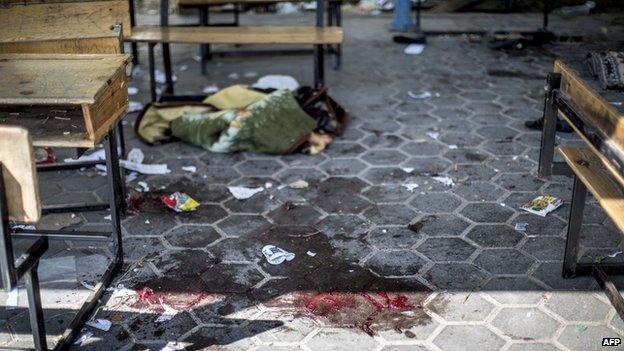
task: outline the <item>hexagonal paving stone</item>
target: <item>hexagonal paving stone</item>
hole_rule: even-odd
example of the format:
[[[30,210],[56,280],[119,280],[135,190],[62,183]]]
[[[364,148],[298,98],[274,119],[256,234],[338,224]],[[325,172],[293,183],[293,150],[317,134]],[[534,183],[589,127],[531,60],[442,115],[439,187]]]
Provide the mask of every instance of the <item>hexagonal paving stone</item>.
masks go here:
[[[252,261],[258,258],[262,257],[261,250],[264,245],[258,241],[247,237],[238,237],[236,238],[225,238],[209,248],[209,250],[218,260],[225,261]]]
[[[484,271],[471,264],[463,263],[436,263],[430,270],[425,273],[424,278],[432,284],[441,289],[454,289],[471,291],[481,286],[488,276],[488,274]]]
[[[201,278],[206,285],[210,287],[210,292],[221,293],[241,293],[249,290],[263,279],[262,274],[251,265],[247,264],[229,263],[217,263],[201,274]]]
[[[435,215],[429,215],[414,223],[416,227],[422,227],[418,232],[432,236],[460,236],[464,230],[469,227],[469,223],[462,219],[456,215],[448,214],[437,214]]]
[[[230,215],[229,217],[219,223],[218,226],[227,236],[252,236],[260,233],[265,228],[270,227],[270,223],[263,217],[258,215]]]
[[[534,192],[538,191],[544,183],[544,181],[530,174],[522,173],[504,173],[498,178],[497,178],[496,182],[506,189],[512,191],[527,191]]]
[[[525,234],[531,236],[558,236],[565,233],[566,223],[557,217],[550,215],[546,217],[542,217],[532,214],[526,213],[522,213],[514,219],[513,223],[528,223]]]
[[[252,214],[263,213],[277,206],[279,203],[273,196],[266,192],[264,192],[255,195],[249,199],[239,200],[234,198],[229,200],[224,203],[224,206],[232,212],[235,213],[250,213]]]
[[[326,155],[333,158],[344,157],[356,157],[363,153],[367,150],[362,146],[360,144],[348,142],[334,142],[329,145],[325,151]]]
[[[487,126],[477,129],[477,133],[487,139],[502,140],[512,140],[518,133],[518,132],[508,127],[500,126]]]
[[[422,140],[424,141],[416,141],[410,142],[402,146],[401,148],[407,155],[412,156],[434,156],[438,155],[442,152],[447,150],[447,147],[440,143],[439,142]]]
[[[460,211],[461,213],[468,218],[476,222],[502,223],[507,221],[512,216],[514,211],[505,206],[503,206],[499,203],[470,203]]]
[[[535,257],[541,261],[554,261],[563,260],[563,256],[565,251],[565,240],[560,237],[531,237],[521,247],[523,251]]]
[[[476,249],[476,248],[460,238],[428,238],[415,249],[420,252],[425,256],[434,262],[461,261],[466,260]]]
[[[558,339],[558,342],[571,350],[595,351],[604,350],[605,348],[602,344],[603,338],[622,338],[622,335],[603,325],[576,325],[572,324],[565,327],[562,333]]]
[[[481,164],[459,164],[455,165],[447,172],[449,176],[457,182],[470,181],[488,181],[497,174],[491,167]]]
[[[460,183],[453,188],[453,192],[468,201],[493,201],[499,198],[504,194],[502,190],[497,186],[490,182],[470,181],[468,182]]]
[[[545,299],[543,291],[547,289],[527,277],[521,276],[515,276],[513,277],[494,277],[485,285],[483,289],[489,295],[502,304],[523,305],[535,305],[543,299]]]
[[[482,144],[483,149],[497,156],[514,156],[522,154],[527,148],[525,145],[505,139],[506,140],[489,140]]]
[[[397,148],[406,141],[398,135],[391,134],[387,134],[373,134],[363,139],[361,143],[369,147],[374,148]]]
[[[378,251],[366,261],[366,266],[382,276],[394,276],[413,275],[418,273],[425,263],[425,260],[412,251],[404,250],[399,251]]]
[[[384,184],[401,184],[410,177],[410,174],[404,171],[403,169],[395,167],[375,167],[367,169],[363,174],[362,178],[372,183],[377,185]]]
[[[413,157],[406,160],[402,165],[407,168],[413,168],[413,174],[437,174],[442,173],[451,166],[450,162],[438,157]]]
[[[428,192],[424,194],[418,194],[410,201],[410,205],[419,211],[426,213],[447,213],[452,212],[461,205],[461,200],[453,194],[447,193],[430,193]]]
[[[398,151],[394,150],[370,150],[361,156],[361,159],[373,165],[396,165],[401,163],[406,160],[408,156]]]
[[[411,247],[419,241],[422,237],[422,235],[417,234],[406,227],[378,227],[369,234],[368,240],[371,244],[380,249],[406,249]]]
[[[377,341],[364,333],[349,329],[333,328],[323,329],[306,342],[306,345],[313,350],[325,350],[331,344],[331,351],[374,350],[378,345]]]
[[[488,155],[476,149],[461,148],[463,149],[452,149],[444,153],[444,157],[448,159],[454,163],[483,163],[488,159]]]
[[[506,335],[514,339],[529,340],[540,340],[547,339],[553,336],[559,327],[559,322],[538,309],[530,307],[512,308],[510,307],[502,309],[492,322],[492,325],[498,328]]]
[[[308,225],[316,223],[321,216],[319,211],[308,205],[287,205],[287,204],[276,209],[269,213],[269,217],[277,224],[286,225]]]
[[[321,180],[326,177],[326,174],[319,170],[315,168],[286,168],[277,175],[280,181],[287,184],[300,180],[304,180],[308,182],[316,182]]]
[[[599,322],[605,320],[611,307],[595,297],[592,292],[558,292],[552,294],[544,306],[565,319],[567,321],[580,321]]]
[[[227,216],[227,212],[219,205],[206,204],[202,204],[195,211],[183,213],[176,213],[176,219],[180,222],[186,224],[211,224]]]
[[[342,159],[331,159],[323,163],[320,167],[322,169],[331,176],[356,175],[368,167],[368,165],[358,159],[352,158],[348,158]]]
[[[141,214],[127,218],[123,221],[122,226],[128,234],[137,236],[154,235],[160,235],[164,232],[173,228],[179,224],[175,220],[174,216],[170,215],[161,215],[146,213],[141,213]]]
[[[514,249],[488,249],[481,252],[474,261],[476,265],[488,271],[493,274],[525,274],[535,261],[531,258]]]
[[[581,233],[581,244],[586,247],[593,247],[614,248],[618,246],[621,241],[621,235],[618,230],[610,228],[609,226],[587,224],[582,226]]]
[[[247,350],[256,345],[251,337],[252,335],[247,329],[250,327],[243,329],[242,327],[234,326],[217,327],[211,326],[209,327],[202,327],[196,330],[188,336],[182,339],[182,343],[188,348],[197,350],[216,349],[226,347],[230,350],[237,351]],[[251,325],[257,330],[269,330],[276,327],[277,323],[274,321],[262,322],[264,321],[254,322],[252,320]]]
[[[437,139],[449,145],[455,145],[459,147],[476,146],[481,143],[484,139],[474,134],[470,134],[463,132],[447,132]]]
[[[350,214],[336,214],[327,216],[315,225],[322,233],[330,237],[339,236],[344,236],[350,238],[362,238],[368,231],[370,224],[356,215]]]
[[[145,313],[137,314],[132,320],[129,326],[130,333],[132,334],[137,341],[150,340],[176,340],[179,336],[195,327],[196,323],[187,312],[177,313],[171,320],[164,323],[154,323],[155,315],[150,313]]]
[[[451,322],[484,321],[489,314],[491,313],[495,306],[491,303],[484,299],[481,293],[460,292],[444,293],[438,295],[425,306],[440,316],[445,320]]]
[[[254,320],[259,323],[253,323],[247,329],[251,331],[261,342],[298,342],[302,340],[314,330],[316,326],[312,319],[300,315],[292,312],[284,311],[267,311],[260,315]],[[255,330],[257,326],[262,326],[267,323],[260,323],[263,321],[275,321],[275,327],[270,329],[262,328],[258,331]]]
[[[558,351],[561,350],[552,344],[546,343],[517,343],[510,346],[509,351]]]
[[[551,263],[541,263],[540,266],[530,275],[554,289],[561,290],[587,290],[589,287],[594,285],[595,281],[590,276],[584,276],[576,277],[573,279],[564,279],[562,276],[562,262],[553,262]]]
[[[264,176],[271,175],[281,170],[284,166],[278,162],[272,159],[259,159],[257,160],[248,160],[244,162],[237,165],[236,168],[240,173],[247,176],[251,175],[258,176]]]
[[[212,227],[204,226],[183,225],[174,229],[164,236],[164,237],[172,246],[190,248],[200,248],[205,247],[221,237]]]
[[[379,225],[407,225],[412,219],[417,214],[406,205],[375,205],[364,211],[363,215],[372,222]]]
[[[445,327],[442,331],[432,342],[442,350],[482,351],[483,350],[499,350],[506,342],[484,326],[476,325],[450,325]]]
[[[406,186],[395,184],[389,184],[385,185],[375,185],[370,187],[361,194],[374,203],[399,203],[403,202],[413,195],[413,193],[407,190]]]

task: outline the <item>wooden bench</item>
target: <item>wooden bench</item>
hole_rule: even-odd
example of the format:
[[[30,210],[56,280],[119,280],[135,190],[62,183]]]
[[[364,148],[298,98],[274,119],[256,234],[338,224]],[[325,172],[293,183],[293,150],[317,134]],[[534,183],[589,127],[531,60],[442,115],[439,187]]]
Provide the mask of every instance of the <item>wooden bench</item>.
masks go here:
[[[539,164],[539,174],[543,177],[553,175],[574,175],[574,184],[569,216],[567,235],[562,274],[564,278],[592,274],[602,287],[622,319],[624,319],[624,299],[610,279],[607,274],[624,274],[624,263],[594,262],[588,263],[578,262],[583,214],[587,190],[595,197],[599,204],[620,231],[624,231],[624,114],[610,102],[624,99],[621,93],[603,90],[596,79],[589,72],[581,59],[555,62],[554,72],[548,76]],[[558,115],[567,121],[585,144],[584,148],[559,147],[558,151],[564,162],[554,162],[556,123]]]
[[[315,50],[314,61],[314,82],[316,86],[324,85],[324,45],[337,44],[343,42],[343,33],[340,27],[324,27],[324,0],[317,0],[316,26],[304,27],[274,27],[270,26],[260,27],[177,27],[169,26],[168,13],[168,0],[161,0],[161,26],[137,26],[132,29],[132,34],[124,39],[128,41],[138,43],[148,43],[151,98],[154,102],[157,98],[156,93],[154,52],[155,44],[162,44],[166,80],[167,84],[165,92],[173,94],[173,84],[169,44],[175,43],[212,44],[220,43],[235,44],[286,44],[290,45],[297,44],[307,44],[314,45]]]
[[[114,256],[102,277],[60,337],[55,349],[66,349],[90,317],[103,293],[123,264],[123,256],[120,217],[125,205],[117,149],[116,125],[126,112],[128,105],[125,69],[130,59],[128,55],[120,54],[95,55],[43,54],[0,54],[0,70],[4,82],[0,86],[0,157],[0,162],[11,167],[3,178],[2,184],[9,184],[6,192],[9,209],[6,215],[2,214],[2,236],[51,239],[60,240],[80,240],[113,241]],[[34,161],[32,157],[32,145],[53,147],[90,148],[97,146],[100,142],[104,142],[108,186],[110,193],[108,202],[95,204],[85,203],[39,207],[34,185],[36,181],[33,175]],[[110,208],[112,228],[111,232],[102,232],[9,228],[8,219],[33,221],[38,218],[38,208],[42,213],[99,210]],[[28,299],[36,350],[46,350],[41,304],[34,297]],[[2,134],[4,130],[14,130],[14,138],[24,138],[26,129],[30,135],[27,152],[23,142],[18,142]],[[7,254],[10,249],[7,239],[0,248]],[[26,284],[36,286],[36,265],[32,281]],[[3,272],[12,270],[7,262],[3,267]],[[0,204],[0,210],[7,208],[4,204]],[[10,272],[4,279],[12,278]],[[16,267],[16,273],[24,269]]]
[[[41,216],[41,209],[39,199],[39,191],[32,145],[28,131],[20,127],[6,126],[0,126],[0,271],[4,290],[8,292],[16,288],[20,279],[25,278],[28,298],[29,315],[35,350],[47,350],[45,328],[45,322],[43,316],[37,270],[40,258],[48,248],[47,238],[41,237],[25,251],[23,255],[16,260],[13,248],[12,235],[9,220],[20,221],[30,223],[38,221]]]
[[[121,36],[129,36],[131,33],[130,16],[126,0],[113,0],[70,2],[55,2],[49,3],[41,0],[15,2],[0,8],[0,53],[123,53]]]

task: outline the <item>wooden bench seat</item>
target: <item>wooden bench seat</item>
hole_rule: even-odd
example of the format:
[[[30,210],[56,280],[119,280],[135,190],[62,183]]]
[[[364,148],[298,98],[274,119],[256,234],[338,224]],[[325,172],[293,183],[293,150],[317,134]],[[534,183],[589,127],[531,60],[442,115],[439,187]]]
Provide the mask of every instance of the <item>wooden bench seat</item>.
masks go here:
[[[607,169],[603,163],[590,149],[584,148],[560,147],[558,151],[572,171],[582,182],[592,194],[617,227],[624,232],[624,185],[619,182],[614,174]]]
[[[219,44],[340,44],[343,40],[343,30],[339,27],[222,27],[171,27],[149,26],[138,26],[133,28],[132,34],[125,40],[135,42],[162,43]]]
[[[251,5],[262,4],[269,4],[289,2],[299,3],[309,1],[307,0],[178,0],[178,6],[213,6],[231,4],[247,4]],[[328,0],[331,2],[341,2],[344,0]]]

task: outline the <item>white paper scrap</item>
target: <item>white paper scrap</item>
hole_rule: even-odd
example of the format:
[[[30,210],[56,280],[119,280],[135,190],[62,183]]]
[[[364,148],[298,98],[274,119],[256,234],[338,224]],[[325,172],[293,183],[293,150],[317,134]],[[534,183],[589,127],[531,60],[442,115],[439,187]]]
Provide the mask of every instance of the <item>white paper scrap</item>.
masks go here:
[[[250,198],[256,194],[261,192],[265,189],[261,187],[254,188],[250,188],[241,186],[229,186],[228,188],[231,194],[237,199],[241,200]]]
[[[424,51],[425,45],[423,44],[410,44],[404,49],[404,53],[407,54],[412,55],[416,55],[420,54]]]
[[[433,179],[448,186],[452,186],[454,185],[454,181],[450,177],[446,176],[435,176],[431,178]]]
[[[287,251],[278,247],[274,245],[267,245],[262,248],[263,254],[266,258],[269,263],[273,265],[278,265],[286,261],[290,261],[295,258],[295,254]]]
[[[109,331],[112,325],[112,322],[108,320],[104,319],[94,319],[96,320],[87,321],[85,324],[91,327],[104,331]]]

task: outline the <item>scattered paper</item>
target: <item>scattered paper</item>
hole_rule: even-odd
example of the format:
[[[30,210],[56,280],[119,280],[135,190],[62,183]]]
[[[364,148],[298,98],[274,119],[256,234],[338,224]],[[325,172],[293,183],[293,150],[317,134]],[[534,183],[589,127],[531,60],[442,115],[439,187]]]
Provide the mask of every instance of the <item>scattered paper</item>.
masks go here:
[[[256,83],[252,84],[254,88],[265,89],[271,88],[280,90],[284,89],[293,91],[297,90],[300,86],[296,79],[290,76],[284,75],[269,75],[261,77]]]
[[[133,171],[131,172],[125,176],[125,182],[128,183],[129,183],[137,179],[138,175],[138,173]]]
[[[614,258],[619,255],[623,253],[622,251],[617,251],[612,254],[609,254],[608,257],[613,258]]]
[[[75,345],[79,345],[82,346],[82,344],[94,335],[93,332],[89,331],[83,330],[79,336],[77,337],[75,342],[74,343]]]
[[[85,324],[88,326],[104,331],[109,331],[112,325],[112,322],[108,320],[104,319],[94,319],[96,320],[87,321]]]
[[[162,323],[170,320],[174,318],[178,311],[166,304],[161,302],[161,305],[164,310],[164,311],[161,315],[156,318],[155,323]]]
[[[522,232],[526,231],[526,227],[528,226],[528,223],[523,222],[521,223],[515,223],[515,225],[514,227],[516,231],[520,231]]]
[[[185,193],[179,192],[175,192],[170,195],[164,195],[160,197],[162,203],[168,207],[176,212],[188,212],[195,211],[201,204]]]
[[[219,91],[219,87],[217,85],[214,84],[210,85],[209,85],[205,87],[204,86],[203,93],[208,94],[213,94]]]
[[[419,187],[420,186],[416,183],[405,183],[407,184],[403,184],[403,188],[404,186],[409,192],[413,192],[415,189]]]
[[[274,245],[267,245],[262,248],[263,254],[271,265],[278,265],[286,261],[290,261],[295,258],[295,254],[282,249]]]
[[[140,111],[143,109],[143,105],[141,102],[133,101],[129,101],[128,112],[129,113]]]
[[[106,216],[103,218],[106,220],[112,220],[112,216],[110,214]]]
[[[15,287],[9,292],[6,300],[5,307],[8,310],[14,309],[18,307],[19,307],[19,300],[18,302],[19,296],[19,291],[18,287]]]
[[[183,165],[182,170],[192,173],[195,173],[197,170],[196,166],[184,166]]]
[[[250,188],[241,186],[229,186],[228,188],[231,194],[237,199],[241,200],[250,198],[256,194],[261,192],[265,189],[261,187],[254,188]]]
[[[258,73],[256,72],[251,71],[249,72],[245,72],[243,76],[247,78],[253,78],[258,76]]]
[[[301,189],[306,188],[310,185],[309,184],[307,181],[303,180],[298,180],[289,184],[288,183],[288,187],[294,189]]]
[[[305,253],[309,256],[314,257],[316,256],[316,253],[312,251],[308,251]]]
[[[166,174],[171,172],[166,164],[143,164],[135,163],[125,160],[120,160],[120,165],[125,168],[143,174],[153,175],[160,174]]]
[[[178,70],[183,72],[184,71],[188,70],[188,65],[182,65],[180,66],[179,66]]]
[[[133,96],[138,94],[139,90],[137,87],[132,86],[128,86],[128,95]]]
[[[426,132],[426,135],[432,139],[437,140],[439,138],[440,134],[439,132]]]
[[[427,91],[420,93],[415,93],[412,91],[408,91],[407,93],[410,98],[415,99],[427,99],[433,97],[433,95],[431,92]]]
[[[155,69],[155,79],[157,83],[161,84],[165,84],[166,82],[166,76],[164,72],[157,69],[156,71]],[[177,81],[177,76],[174,74],[172,74],[172,81],[175,82]]]
[[[421,54],[424,50],[425,46],[424,44],[410,44],[404,49],[404,53],[410,55],[417,55]]]
[[[140,164],[143,163],[145,157],[144,154],[141,149],[137,148],[132,148],[128,153],[127,157],[127,161]]]
[[[142,192],[148,192],[150,189],[149,185],[144,181],[140,181],[136,183],[142,188]]]
[[[435,176],[431,178],[433,179],[448,186],[452,186],[454,185],[454,181],[450,177],[446,176]]]
[[[447,146],[449,147],[447,148],[452,149],[458,149],[458,146],[454,144],[452,144]]]
[[[549,213],[553,211],[562,205],[563,201],[559,198],[549,195],[543,195],[537,197],[521,207],[521,209],[534,214],[544,217]]]
[[[239,74],[235,72],[231,73],[228,75],[228,79],[229,78],[234,80],[239,79]]]
[[[410,173],[414,171],[414,168],[412,167],[403,167],[402,170],[407,173]]]
[[[273,183],[270,182],[266,182],[265,184],[265,188],[267,189],[271,189],[273,187]]]

